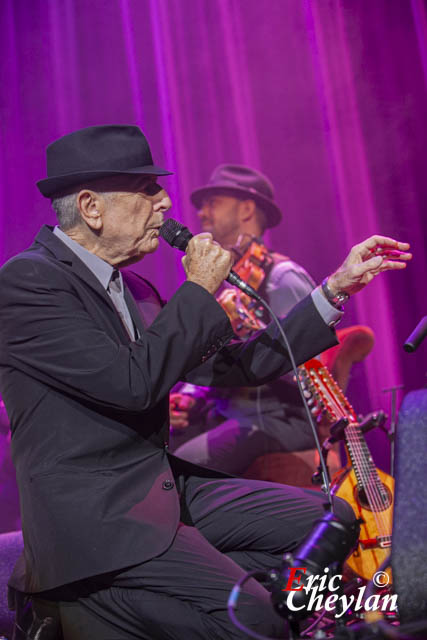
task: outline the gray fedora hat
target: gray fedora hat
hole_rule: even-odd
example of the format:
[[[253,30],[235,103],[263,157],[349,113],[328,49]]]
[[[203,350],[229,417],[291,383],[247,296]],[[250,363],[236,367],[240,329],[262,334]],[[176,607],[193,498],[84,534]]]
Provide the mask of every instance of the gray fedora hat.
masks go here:
[[[102,125],[84,128],[62,137],[50,144],[47,148],[47,178],[37,182],[37,186],[43,195],[50,198],[60,193],[70,192],[72,188],[95,179],[120,175],[134,175],[139,174],[160,175],[168,175],[172,173],[154,165],[148,141],[138,126],[129,125]]]
[[[209,196],[221,193],[242,199],[253,199],[259,207],[266,215],[266,227],[273,227],[278,225],[282,217],[282,213],[280,209],[274,201],[274,190],[272,185],[268,178],[260,172],[246,166],[240,165],[223,164],[218,166],[213,172],[207,185],[199,188],[192,192],[191,197],[192,203],[198,208],[200,208],[204,199]]]

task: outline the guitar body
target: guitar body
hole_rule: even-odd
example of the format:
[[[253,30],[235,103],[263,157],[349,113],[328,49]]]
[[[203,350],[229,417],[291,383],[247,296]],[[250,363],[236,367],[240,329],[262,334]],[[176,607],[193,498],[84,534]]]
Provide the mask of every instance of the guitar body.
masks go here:
[[[389,500],[388,504],[374,514],[370,508],[363,493],[359,490],[355,473],[353,467],[348,467],[335,476],[332,490],[335,495],[343,499],[349,503],[357,517],[363,519],[358,547],[346,561],[347,565],[358,575],[369,581],[390,553],[393,510],[394,478],[377,468],[377,472],[383,486],[386,490]],[[375,515],[380,518],[389,535],[380,538]],[[390,576],[390,570],[386,571]]]

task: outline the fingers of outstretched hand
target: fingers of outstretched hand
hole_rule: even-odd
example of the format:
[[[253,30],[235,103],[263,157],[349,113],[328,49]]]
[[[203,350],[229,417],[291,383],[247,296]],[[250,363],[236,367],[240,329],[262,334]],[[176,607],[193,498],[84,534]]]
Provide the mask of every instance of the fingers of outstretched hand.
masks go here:
[[[384,259],[380,256],[374,256],[369,258],[362,262],[352,265],[349,269],[350,274],[353,279],[356,280],[358,279],[366,273],[370,272],[373,273],[379,273]]]
[[[408,261],[412,258],[412,254],[406,250],[410,249],[408,243],[400,242],[385,236],[374,235],[352,248],[347,258],[341,266],[328,280],[328,287],[334,293],[343,291],[351,295],[359,291],[377,275],[382,272],[390,270],[399,270],[405,268]]]
[[[354,275],[357,277],[369,272],[375,275],[388,270],[394,270],[406,268],[407,262],[400,259],[391,259],[387,256],[383,255],[376,255],[360,263],[353,266]]]
[[[407,243],[398,241],[386,236],[374,235],[364,241],[353,247],[351,253],[359,255],[364,259],[369,257],[372,255],[386,255],[404,260],[408,260],[413,256],[407,251],[411,246]]]

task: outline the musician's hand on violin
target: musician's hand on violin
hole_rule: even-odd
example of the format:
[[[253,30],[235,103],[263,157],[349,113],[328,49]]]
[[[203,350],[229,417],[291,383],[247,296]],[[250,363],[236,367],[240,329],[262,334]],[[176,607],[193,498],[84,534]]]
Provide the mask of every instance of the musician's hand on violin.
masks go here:
[[[234,333],[241,338],[247,337],[260,329],[265,328],[265,324],[256,316],[255,309],[251,308],[252,299],[234,287],[227,287],[217,296],[217,300],[227,314],[233,328]]]
[[[187,428],[189,424],[189,413],[191,409],[196,403],[196,399],[187,394],[175,393],[171,393],[169,401],[170,403],[170,426],[175,430],[181,430]]]
[[[344,262],[335,273],[329,277],[327,283],[329,288],[334,295],[344,291],[351,296],[364,288],[375,276],[384,271],[404,269],[407,262],[412,258],[412,254],[408,252],[410,245],[384,236],[374,235],[353,247]]]

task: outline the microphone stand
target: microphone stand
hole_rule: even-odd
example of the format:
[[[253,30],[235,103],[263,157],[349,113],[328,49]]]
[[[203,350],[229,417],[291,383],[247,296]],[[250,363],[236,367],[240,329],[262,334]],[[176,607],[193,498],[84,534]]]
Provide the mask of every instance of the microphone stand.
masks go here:
[[[330,436],[323,442],[321,450],[322,455],[323,455],[328,476],[328,483],[331,479],[329,469],[327,465],[327,459],[329,451],[332,447],[332,445],[341,440],[344,439],[344,431],[348,424],[348,418],[341,418],[330,427]],[[325,483],[323,469],[320,463],[316,471],[311,477],[312,484],[317,485],[322,484],[322,490],[324,490]]]
[[[390,443],[390,475],[394,478],[394,469],[395,447],[395,436],[397,421],[397,391],[404,389],[404,385],[397,385],[392,387],[388,388],[382,390],[383,393],[391,393],[391,409],[390,426],[389,430],[385,432]]]

